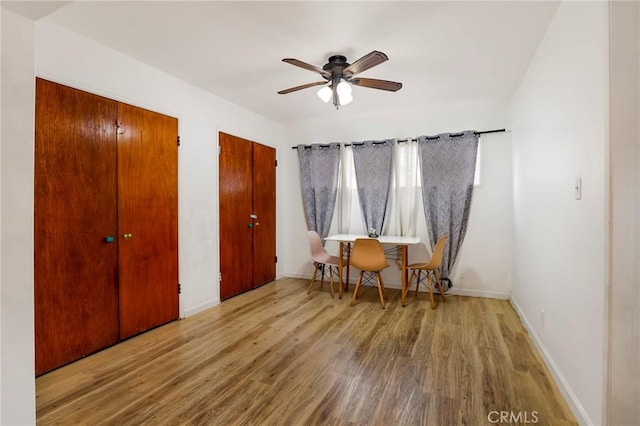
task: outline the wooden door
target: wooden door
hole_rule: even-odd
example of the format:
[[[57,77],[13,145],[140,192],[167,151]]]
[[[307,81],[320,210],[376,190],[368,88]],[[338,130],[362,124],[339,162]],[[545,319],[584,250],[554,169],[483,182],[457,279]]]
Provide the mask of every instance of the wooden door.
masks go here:
[[[35,125],[34,260],[35,346],[36,376],[117,342],[118,338],[118,294],[116,272],[118,242],[117,238],[116,197],[116,102],[41,79],[36,79]]]
[[[223,300],[253,288],[253,221],[250,217],[253,213],[252,174],[252,143],[240,138],[220,132],[219,137],[220,154],[219,158],[220,260],[220,269],[222,280],[220,284],[220,298]]]
[[[118,213],[120,316],[120,338],[123,339],[178,318],[179,312],[178,285],[177,174],[177,119],[129,105],[118,103],[117,153],[118,157]]]
[[[275,190],[276,174],[276,149],[257,143],[253,143],[253,212],[257,217],[254,224],[253,243],[253,279],[254,287],[267,283],[275,279],[276,265],[276,194]]]

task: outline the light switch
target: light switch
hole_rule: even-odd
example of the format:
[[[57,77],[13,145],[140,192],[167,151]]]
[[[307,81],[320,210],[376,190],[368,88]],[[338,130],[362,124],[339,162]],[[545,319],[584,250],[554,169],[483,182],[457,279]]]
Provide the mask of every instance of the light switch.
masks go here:
[[[575,199],[577,200],[581,200],[582,198],[582,179],[583,178],[579,177],[577,179],[576,177],[574,189],[575,191]]]

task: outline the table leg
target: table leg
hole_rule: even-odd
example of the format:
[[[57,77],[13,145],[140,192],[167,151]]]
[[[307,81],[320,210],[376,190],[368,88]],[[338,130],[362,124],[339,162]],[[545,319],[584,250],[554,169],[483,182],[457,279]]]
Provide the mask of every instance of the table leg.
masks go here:
[[[339,242],[339,260],[338,265],[339,287],[339,297],[341,300],[343,293],[343,258],[342,254],[343,252],[344,244],[341,240],[341,242]]]
[[[408,269],[407,267],[408,263],[407,259],[408,255],[408,245],[403,245],[401,249],[402,254],[401,256],[402,274],[401,278],[402,282],[402,286],[401,301],[402,306],[406,306],[406,301],[408,274]]]
[[[347,241],[346,246],[346,265],[347,267],[346,272],[346,276],[345,287],[348,292],[349,284],[350,263],[350,261],[351,243]]]

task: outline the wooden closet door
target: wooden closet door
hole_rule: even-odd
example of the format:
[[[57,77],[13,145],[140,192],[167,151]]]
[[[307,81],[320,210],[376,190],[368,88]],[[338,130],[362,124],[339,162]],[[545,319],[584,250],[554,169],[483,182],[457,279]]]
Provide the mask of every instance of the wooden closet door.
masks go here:
[[[34,260],[35,346],[36,376],[118,342],[118,294],[116,274],[117,251],[116,186],[116,105],[114,101],[37,78],[36,83],[35,124]]]
[[[220,285],[220,298],[223,300],[253,288],[253,250],[252,246],[254,221],[250,218],[253,213],[252,176],[252,142],[220,132],[219,137],[220,153],[219,158],[220,260],[220,270],[222,278]]]
[[[177,119],[125,104],[118,103],[117,153],[118,157],[118,214],[120,314],[120,337],[123,339],[178,318],[179,312],[178,285],[177,174]]]
[[[275,189],[276,177],[276,149],[257,143],[253,143],[253,210],[257,217],[254,228],[253,251],[253,269],[254,275],[253,279],[254,287],[267,283],[275,279],[276,267],[276,193]]]

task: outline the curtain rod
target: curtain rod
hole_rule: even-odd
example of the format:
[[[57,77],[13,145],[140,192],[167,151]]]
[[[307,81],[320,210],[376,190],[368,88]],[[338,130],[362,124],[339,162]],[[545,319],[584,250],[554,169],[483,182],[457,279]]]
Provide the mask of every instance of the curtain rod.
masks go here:
[[[507,130],[503,128],[504,129],[498,129],[483,131],[474,132],[474,134],[479,135],[493,133],[497,133],[504,132]],[[407,139],[398,139],[397,142],[402,143],[412,141],[417,141],[417,138],[409,138]],[[452,137],[459,137],[463,135],[463,133],[455,133],[450,135]],[[319,144],[320,148],[327,148],[331,146],[328,144]],[[439,136],[432,137],[427,137],[426,140],[434,140],[439,138]],[[344,144],[345,146],[360,145],[364,143],[355,143],[353,144]],[[374,145],[379,144],[383,144],[387,142],[381,141],[379,142],[374,142]],[[311,148],[311,145],[305,145],[305,148]],[[298,146],[293,146],[292,149],[298,149]]]

